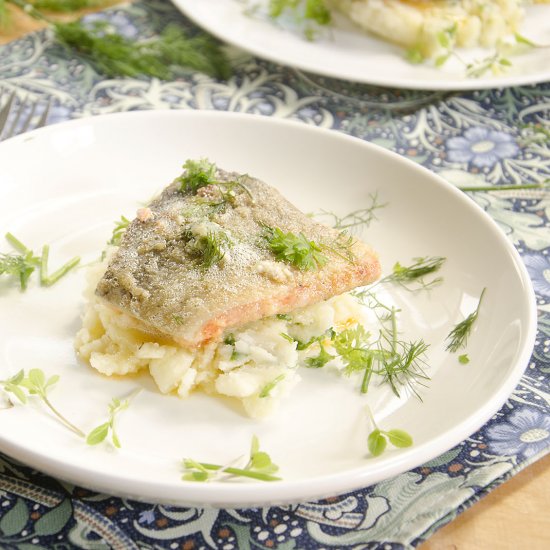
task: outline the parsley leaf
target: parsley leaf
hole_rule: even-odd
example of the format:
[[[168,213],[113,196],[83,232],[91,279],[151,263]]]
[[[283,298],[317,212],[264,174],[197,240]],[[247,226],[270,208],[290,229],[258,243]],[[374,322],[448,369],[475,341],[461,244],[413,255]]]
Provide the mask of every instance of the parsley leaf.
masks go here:
[[[273,253],[277,261],[285,262],[294,266],[301,270],[312,270],[320,268],[326,264],[328,260],[322,252],[320,245],[309,239],[302,233],[296,234],[290,232],[285,233],[279,228],[265,227],[267,232],[266,239],[269,247]]]

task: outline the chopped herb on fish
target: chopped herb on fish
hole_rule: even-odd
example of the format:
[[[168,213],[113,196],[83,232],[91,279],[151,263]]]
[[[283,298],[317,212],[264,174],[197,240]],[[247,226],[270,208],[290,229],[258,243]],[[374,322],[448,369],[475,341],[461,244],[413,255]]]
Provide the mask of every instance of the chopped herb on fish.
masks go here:
[[[301,270],[314,270],[323,266],[327,263],[328,259],[322,252],[321,246],[312,240],[307,239],[303,233],[295,234],[291,232],[286,233],[277,227],[266,227],[266,240],[277,261],[285,262],[294,266]]]

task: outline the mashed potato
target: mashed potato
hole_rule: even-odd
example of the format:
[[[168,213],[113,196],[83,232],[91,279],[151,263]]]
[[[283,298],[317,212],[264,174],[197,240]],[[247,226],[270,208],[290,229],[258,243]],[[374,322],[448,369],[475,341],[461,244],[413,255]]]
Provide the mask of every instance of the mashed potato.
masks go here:
[[[246,413],[253,418],[267,416],[280,400],[299,380],[298,368],[309,357],[320,351],[313,346],[297,351],[297,341],[306,342],[332,328],[372,323],[368,311],[348,293],[295,312],[291,315],[277,316],[250,323],[225,335],[224,340],[210,344],[195,352],[179,347],[172,342],[153,338],[137,320],[114,309],[95,295],[95,288],[107,267],[107,260],[89,267],[87,288],[85,292],[86,304],[82,326],[76,337],[75,347],[79,356],[103,375],[126,375],[147,369],[161,392],[185,397],[198,388],[212,395],[233,397],[241,402]],[[335,359],[330,362],[337,368],[342,365]]]
[[[475,46],[490,47],[497,45],[499,41],[517,31],[524,15],[523,10],[524,0],[432,0],[328,0],[333,5],[361,27],[387,40],[408,48],[415,48],[427,59],[443,53],[444,49],[440,39],[442,33],[448,33],[452,46],[465,47]]]

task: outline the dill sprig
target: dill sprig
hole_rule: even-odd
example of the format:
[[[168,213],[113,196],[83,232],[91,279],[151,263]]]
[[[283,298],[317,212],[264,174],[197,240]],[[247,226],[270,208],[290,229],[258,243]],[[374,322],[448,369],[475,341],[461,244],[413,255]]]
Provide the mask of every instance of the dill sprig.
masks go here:
[[[344,230],[351,230],[361,228],[368,228],[372,222],[378,220],[376,211],[387,206],[387,203],[380,203],[378,197],[378,192],[369,194],[370,204],[364,208],[353,211],[344,216],[339,216],[333,212],[322,210],[311,215],[316,216],[328,217],[330,220],[329,224],[335,229]]]
[[[482,300],[486,291],[485,287],[481,293],[478,303],[475,310],[467,316],[464,320],[459,323],[451,330],[446,339],[450,341],[445,350],[455,353],[460,349],[465,347],[473,326],[478,317]]]
[[[0,384],[6,392],[14,394],[22,404],[26,404],[28,400],[27,395],[38,397],[58,419],[64,426],[80,437],[85,437],[84,432],[77,427],[66,418],[51,402],[48,396],[49,392],[52,388],[60,379],[59,375],[54,375],[48,378],[42,370],[37,368],[32,368],[26,377],[23,369],[7,380],[0,380]]]
[[[108,407],[109,415],[107,422],[101,424],[91,431],[89,433],[86,438],[86,443],[89,445],[96,445],[104,441],[110,433],[113,445],[117,448],[121,447],[120,441],[116,430],[115,421],[118,414],[129,407],[131,401],[137,394],[141,392],[141,388],[138,388],[131,393],[126,399],[122,401],[118,398],[113,398]]]
[[[425,355],[429,347],[422,339],[408,342],[400,339],[397,320],[398,308],[381,303],[371,290],[363,290],[353,293],[359,301],[370,308],[376,315],[380,324],[378,339],[372,342],[367,341],[368,333],[355,329],[347,338],[353,345],[355,362],[348,366],[348,372],[363,370],[363,377],[361,385],[361,393],[367,393],[373,374],[382,377],[383,382],[388,383],[396,396],[400,398],[400,387],[407,387],[420,399],[417,389],[418,384],[424,386],[429,377],[425,371]]]
[[[223,481],[238,477],[244,477],[266,482],[273,481],[277,481],[282,478],[272,475],[278,471],[278,466],[272,462],[272,460],[268,453],[260,450],[258,438],[253,435],[248,460],[245,466],[241,468],[236,467],[230,464],[225,466],[216,464],[200,462],[187,458],[183,460],[184,473],[182,479],[186,481],[202,482],[213,481]]]
[[[391,274],[381,279],[377,284],[388,283],[395,283],[400,285],[409,290],[413,290],[419,287],[413,286],[418,284],[421,289],[429,289],[441,283],[443,278],[438,277],[429,281],[424,280],[426,276],[436,273],[443,265],[447,258],[435,256],[433,257],[421,257],[413,258],[413,263],[407,266],[403,266],[399,261],[395,263]]]
[[[224,232],[218,231],[217,232],[209,231],[206,236],[199,237],[196,241],[194,247],[195,252],[200,256],[201,266],[207,269],[221,262],[225,256],[226,250],[231,244],[228,236]]]
[[[309,240],[303,233],[296,234],[291,232],[286,233],[277,227],[264,226],[266,231],[265,239],[276,260],[290,264],[301,270],[313,270],[321,268],[327,263],[328,259],[322,252],[321,246],[313,240]]]
[[[217,41],[206,34],[190,36],[177,24],[168,24],[157,38],[143,41],[134,41],[114,32],[106,22],[98,21],[89,24],[79,21],[64,23],[56,22],[52,24],[57,40],[86,59],[101,73],[110,77],[126,77],[148,76],[170,81],[175,76],[178,67],[185,67],[221,79],[229,78],[231,71],[229,62]]]
[[[369,434],[367,442],[369,451],[373,457],[381,455],[386,450],[388,440],[394,447],[402,448],[413,446],[413,439],[406,431],[399,429],[393,429],[386,431],[380,429],[376,423],[371,411],[367,405],[366,410],[373,429]]]
[[[30,0],[29,2],[36,10],[43,10],[51,12],[61,12],[63,13],[76,11],[89,8],[98,8],[106,6],[113,2],[109,0]]]

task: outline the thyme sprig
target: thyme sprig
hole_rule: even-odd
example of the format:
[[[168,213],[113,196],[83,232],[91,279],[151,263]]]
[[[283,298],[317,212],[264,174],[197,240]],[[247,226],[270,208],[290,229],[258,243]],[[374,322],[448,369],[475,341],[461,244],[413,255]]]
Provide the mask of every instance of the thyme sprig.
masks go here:
[[[268,453],[260,450],[259,441],[257,437],[253,435],[248,460],[245,466],[241,468],[236,467],[231,464],[225,466],[217,464],[206,463],[187,458],[183,460],[184,473],[182,479],[186,481],[202,482],[213,481],[224,481],[240,477],[249,478],[268,482],[281,480],[281,478],[273,475],[279,469],[277,465],[273,463],[271,458]]]
[[[14,394],[22,404],[26,404],[28,400],[28,396],[35,396],[39,398],[58,419],[67,428],[80,437],[85,437],[84,432],[77,427],[71,422],[53,405],[48,396],[49,392],[60,379],[59,375],[53,375],[47,379],[43,370],[36,368],[32,368],[26,377],[24,370],[20,370],[17,374],[6,380],[1,380],[0,384],[6,392]]]
[[[127,398],[121,401],[119,398],[113,398],[108,407],[109,415],[108,420],[90,431],[86,437],[86,443],[89,445],[96,445],[104,441],[110,433],[111,435],[111,443],[117,448],[121,447],[120,441],[116,429],[115,421],[118,414],[128,408],[133,398],[141,392],[141,388],[138,388],[131,393]]]
[[[468,315],[465,319],[453,327],[447,337],[449,343],[445,349],[455,354],[460,349],[465,348],[473,326],[478,317],[482,301],[486,291],[485,287],[481,293],[478,303],[474,311]]]
[[[380,456],[386,449],[388,441],[396,447],[401,448],[409,447],[413,445],[413,439],[409,433],[401,429],[381,430],[376,423],[370,408],[367,405],[366,410],[373,429],[369,434],[367,442],[369,451],[373,457]]]

